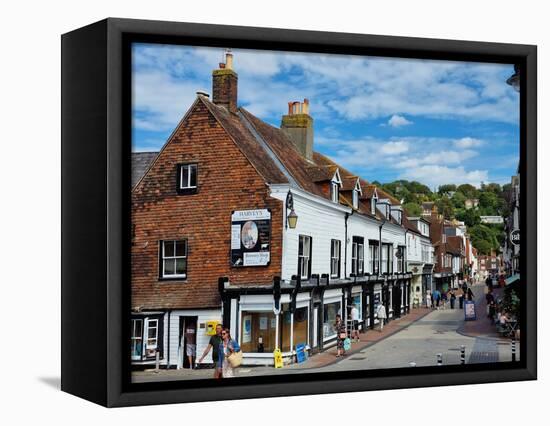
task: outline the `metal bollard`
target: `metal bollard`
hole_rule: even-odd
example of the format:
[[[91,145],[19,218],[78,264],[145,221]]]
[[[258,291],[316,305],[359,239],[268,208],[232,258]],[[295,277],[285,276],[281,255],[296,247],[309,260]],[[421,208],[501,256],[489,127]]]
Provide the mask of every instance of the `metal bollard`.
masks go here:
[[[461,365],[465,365],[465,345],[461,345],[460,361]]]
[[[159,351],[156,351],[155,357],[155,373],[159,373],[160,365],[160,355]]]
[[[437,359],[437,366],[442,366],[442,355],[443,354],[439,353],[437,355],[436,353]]]
[[[515,335],[512,339],[511,347],[512,349],[512,362],[515,362],[516,360],[516,344]]]

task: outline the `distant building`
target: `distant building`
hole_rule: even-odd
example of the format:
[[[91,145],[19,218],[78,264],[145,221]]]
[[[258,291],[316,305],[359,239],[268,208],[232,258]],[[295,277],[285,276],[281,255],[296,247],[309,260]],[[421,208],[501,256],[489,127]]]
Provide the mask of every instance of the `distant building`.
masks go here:
[[[474,208],[477,208],[479,205],[479,200],[477,199],[466,199],[464,203],[467,210]]]
[[[437,214],[437,207],[434,202],[423,202],[422,205],[422,216],[424,216],[431,217],[433,213]]]
[[[504,220],[502,216],[480,216],[481,222],[481,223],[488,224],[503,224],[504,222]]]

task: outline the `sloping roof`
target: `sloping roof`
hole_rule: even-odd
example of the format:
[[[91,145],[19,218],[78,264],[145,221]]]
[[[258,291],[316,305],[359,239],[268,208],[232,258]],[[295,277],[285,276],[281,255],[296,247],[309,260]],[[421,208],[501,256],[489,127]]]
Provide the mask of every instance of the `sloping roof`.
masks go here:
[[[241,151],[248,159],[262,177],[269,183],[288,183],[289,181],[274,160],[258,142],[255,137],[237,115],[231,113],[224,107],[214,104],[205,97],[199,96],[199,97],[213,115],[232,138]]]
[[[355,188],[358,180],[358,176],[347,176],[342,178],[342,191],[353,191]]]
[[[151,164],[157,156],[159,152],[133,152],[131,156],[131,184],[133,188],[136,184],[146,172]]]
[[[459,255],[461,255],[463,251],[463,241],[461,236],[448,236],[446,240],[447,240],[447,251],[454,254]]]

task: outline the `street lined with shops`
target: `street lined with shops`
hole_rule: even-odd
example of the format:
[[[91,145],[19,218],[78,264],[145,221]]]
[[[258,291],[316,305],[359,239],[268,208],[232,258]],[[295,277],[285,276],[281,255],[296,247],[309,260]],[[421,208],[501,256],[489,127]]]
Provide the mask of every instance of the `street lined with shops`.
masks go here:
[[[405,317],[389,322],[381,332],[377,329],[361,334],[360,342],[353,344],[351,350],[341,359],[335,357],[336,349],[332,348],[311,357],[306,362],[290,364],[278,369],[260,366],[252,367],[244,366],[236,369],[236,377],[264,375],[347,371],[349,370],[437,366],[437,354],[441,354],[442,365],[459,365],[461,361],[461,346],[465,347],[465,364],[480,363],[511,362],[511,339],[499,337],[490,321],[484,313],[486,308],[485,298],[486,286],[480,283],[472,287],[475,296],[477,319],[473,321],[465,321],[463,309],[450,309],[448,304],[445,309],[433,310],[425,308],[414,309]],[[212,378],[212,369],[178,370],[158,370],[152,369],[134,373],[134,382],[187,380]]]

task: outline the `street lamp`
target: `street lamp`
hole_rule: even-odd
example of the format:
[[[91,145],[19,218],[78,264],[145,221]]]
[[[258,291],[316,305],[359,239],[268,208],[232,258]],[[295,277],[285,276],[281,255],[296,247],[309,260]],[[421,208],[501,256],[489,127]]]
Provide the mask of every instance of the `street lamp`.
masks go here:
[[[288,213],[287,218],[285,225],[285,228],[295,229],[297,223],[298,217],[294,210],[293,205],[293,199],[292,194],[290,191],[287,193],[286,202],[286,211],[290,210],[290,213]]]
[[[514,67],[514,74],[507,79],[506,83],[510,85],[518,92],[520,91],[520,72],[519,65],[515,64]]]

